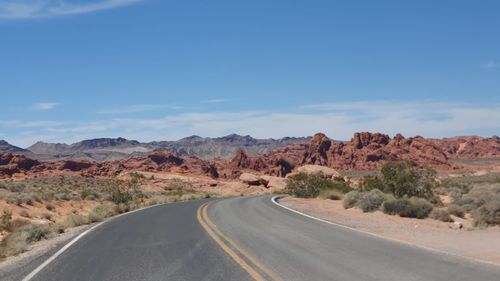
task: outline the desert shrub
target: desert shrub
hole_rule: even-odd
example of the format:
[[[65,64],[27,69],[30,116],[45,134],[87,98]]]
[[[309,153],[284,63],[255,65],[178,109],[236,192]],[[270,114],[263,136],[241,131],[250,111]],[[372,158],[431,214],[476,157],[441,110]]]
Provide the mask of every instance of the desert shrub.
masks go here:
[[[352,207],[356,206],[361,199],[363,195],[364,194],[358,191],[354,190],[349,192],[344,195],[343,203],[343,207],[346,209],[352,208]]]
[[[336,190],[343,193],[349,192],[351,189],[347,183],[342,181],[333,181],[324,177],[322,174],[314,174],[300,173],[292,177],[291,176],[287,182],[286,191],[291,194],[297,197],[306,198],[313,198],[318,197],[321,191],[326,190]]]
[[[21,231],[25,231],[28,232],[27,241],[28,243],[35,242],[39,241],[48,237],[51,232],[51,230],[49,226],[45,224],[41,225],[33,224],[29,224],[21,228]]]
[[[462,207],[466,212],[473,213],[482,206],[491,201],[496,200],[500,198],[500,184],[476,184],[470,191],[469,193],[465,194],[460,198],[453,201],[453,203]]]
[[[496,225],[500,225],[500,197],[492,200],[486,203],[482,206],[475,212],[473,214],[473,222],[475,226],[483,226]]]
[[[54,211],[55,210],[55,206],[54,205],[49,203],[50,204],[47,204],[45,205],[46,209],[50,211]]]
[[[30,216],[29,212],[25,210],[21,210],[19,213],[20,216],[23,217],[29,218]]]
[[[359,200],[356,205],[357,206],[364,212],[372,212],[376,210],[381,206],[384,201],[386,197],[384,193],[377,189],[373,189],[368,192],[364,193]]]
[[[332,200],[342,200],[344,194],[340,192],[337,190],[322,190],[319,195],[318,197],[320,198]]]
[[[11,222],[12,218],[12,213],[9,211],[4,211],[3,215],[1,216],[0,223],[0,231],[5,230],[8,228]]]
[[[409,162],[389,162],[384,165],[381,171],[383,177],[384,187],[383,191],[390,193],[399,198],[406,197],[418,197],[428,199],[434,197],[433,190],[436,185],[436,173],[434,170],[427,168],[419,168],[413,167]]]
[[[427,217],[434,207],[430,204],[427,200],[420,198],[413,197],[409,199],[407,198],[400,198],[389,200],[383,203],[382,207],[382,211],[387,214],[392,215],[398,215],[402,217],[417,218],[421,219]]]
[[[453,220],[451,217],[449,212],[445,209],[440,209],[436,208],[432,210],[429,215],[430,218],[444,222],[453,222]]]
[[[26,189],[26,185],[23,183],[13,182],[15,183],[11,183],[7,184],[7,188],[9,191],[19,193],[17,192],[22,192]]]
[[[102,204],[95,206],[89,213],[88,218],[90,222],[99,222],[105,219],[105,218],[113,216],[115,214],[114,212],[109,205],[103,204]]]
[[[74,227],[86,224],[88,223],[88,218],[87,218],[84,216],[77,214],[69,214],[65,219],[64,223],[66,227]]]
[[[57,193],[53,195],[55,196],[54,197],[58,200],[64,201],[68,201],[71,200],[71,195],[67,193]]]
[[[127,204],[120,203],[122,204],[118,204],[113,207],[113,211],[118,214],[120,214],[125,213],[130,211],[130,206]]]
[[[50,220],[51,222],[52,218],[52,214],[48,213],[42,213],[41,216],[42,219]]]
[[[65,229],[66,227],[64,223],[58,223],[54,225],[54,231],[57,233],[61,234],[65,232]]]
[[[449,214],[462,218],[466,217],[465,216],[465,212],[464,208],[460,206],[455,204],[450,204],[447,209],[449,213]]]
[[[44,239],[49,237],[51,233],[51,228],[47,225],[28,224],[16,228],[3,239],[0,245],[0,256],[4,257],[17,254],[23,252],[28,244],[34,242]]]
[[[381,177],[376,175],[368,175],[364,177],[362,182],[360,186],[360,190],[363,191],[370,191],[376,189],[380,190],[382,191],[386,189],[385,183]]]

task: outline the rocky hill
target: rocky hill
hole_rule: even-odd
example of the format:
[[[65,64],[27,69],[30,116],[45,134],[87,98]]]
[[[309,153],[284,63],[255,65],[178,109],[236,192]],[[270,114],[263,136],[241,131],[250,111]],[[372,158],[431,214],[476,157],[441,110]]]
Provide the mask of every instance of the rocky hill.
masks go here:
[[[245,171],[284,177],[297,167],[308,164],[327,166],[339,170],[369,170],[379,168],[388,161],[409,161],[418,166],[426,166],[449,171],[465,168],[449,160],[459,157],[470,159],[500,158],[500,142],[498,137],[487,138],[471,137],[462,137],[443,139],[427,139],[419,136],[406,138],[399,134],[392,138],[385,134],[362,132],[355,133],[350,141],[335,141],[320,133],[315,135],[311,140],[293,143],[262,154],[249,154],[243,149],[250,147],[256,151],[261,146],[280,144],[278,141],[257,140],[234,135],[207,141],[199,137],[191,137],[182,140],[184,144],[191,143],[193,148],[209,142],[218,143],[234,143],[230,145],[237,150],[233,159],[219,158],[208,160],[193,156],[181,156],[174,152],[160,151],[153,151],[147,154],[116,160],[99,162],[82,160],[41,161],[13,153],[0,153],[0,178],[21,177],[43,174],[77,173],[81,175],[111,177],[127,171],[170,172],[183,174],[204,175],[216,178],[235,178]],[[111,141],[101,139],[93,143],[85,142],[85,149],[97,149],[123,147],[141,145],[132,141],[122,140]],[[166,144],[153,143],[159,147]],[[289,140],[281,140],[285,143]],[[195,153],[201,153],[201,149]]]
[[[8,152],[17,153],[28,152],[28,150],[24,149],[21,148],[10,144],[4,140],[0,140],[0,152]]]
[[[250,154],[262,154],[270,151],[293,143],[306,141],[309,138],[290,138],[290,137],[279,139],[256,139],[249,136],[242,136],[234,134],[223,137],[215,138],[204,138],[197,136],[193,136],[181,139],[177,141],[158,141],[147,143],[143,143],[133,140],[129,140],[122,138],[103,138],[87,140],[68,145],[63,143],[51,143],[37,142],[26,150],[32,152],[29,156],[36,159],[48,161],[67,160],[108,161],[124,159],[137,156],[145,156],[156,151],[170,151],[181,157],[194,156],[202,159],[227,158],[234,157],[238,149],[242,148]],[[16,151],[0,150],[0,152],[14,152]]]

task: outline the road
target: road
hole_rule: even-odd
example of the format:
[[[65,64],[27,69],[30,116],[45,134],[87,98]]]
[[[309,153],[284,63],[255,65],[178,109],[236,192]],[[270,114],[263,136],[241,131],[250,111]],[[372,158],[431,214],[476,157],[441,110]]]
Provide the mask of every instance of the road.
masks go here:
[[[116,218],[98,227],[78,241],[30,280],[193,280],[295,280],[299,281],[328,280],[350,281],[367,280],[411,280],[500,281],[500,267],[475,262],[410,246],[321,222],[293,213],[272,203],[270,196],[233,198],[222,200],[184,202],[158,206]]]

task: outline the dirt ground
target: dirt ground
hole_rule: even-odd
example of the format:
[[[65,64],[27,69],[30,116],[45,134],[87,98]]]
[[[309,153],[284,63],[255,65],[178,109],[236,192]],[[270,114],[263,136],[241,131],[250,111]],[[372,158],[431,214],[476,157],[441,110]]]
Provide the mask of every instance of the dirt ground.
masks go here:
[[[495,263],[500,265],[500,227],[491,227],[484,229],[475,229],[468,227],[469,223],[454,217],[457,221],[463,222],[465,227],[459,230],[451,229],[450,224],[430,219],[421,220],[387,215],[379,211],[372,213],[364,213],[356,208],[344,209],[341,201],[318,199],[307,199],[287,197],[280,200],[281,204],[316,217],[382,236],[462,256]]]

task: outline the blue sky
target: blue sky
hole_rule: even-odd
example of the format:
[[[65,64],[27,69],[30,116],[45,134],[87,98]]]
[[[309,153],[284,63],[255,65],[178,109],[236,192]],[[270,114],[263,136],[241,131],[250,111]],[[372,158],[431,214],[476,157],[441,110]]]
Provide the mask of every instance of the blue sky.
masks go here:
[[[259,137],[305,136],[321,131],[336,139],[349,139],[355,131],[375,131],[434,137],[472,134],[488,136],[500,133],[500,1],[428,1],[240,0],[214,1],[168,0],[0,0],[0,93],[3,107],[0,116],[0,138],[20,146],[27,146],[38,140],[54,142],[71,142],[94,137],[123,137],[145,141],[181,138],[188,135],[217,136],[233,133],[248,134]]]

